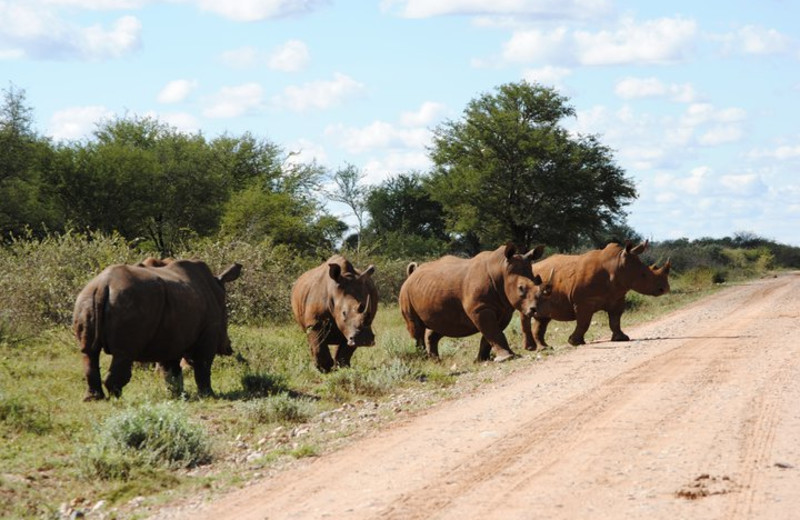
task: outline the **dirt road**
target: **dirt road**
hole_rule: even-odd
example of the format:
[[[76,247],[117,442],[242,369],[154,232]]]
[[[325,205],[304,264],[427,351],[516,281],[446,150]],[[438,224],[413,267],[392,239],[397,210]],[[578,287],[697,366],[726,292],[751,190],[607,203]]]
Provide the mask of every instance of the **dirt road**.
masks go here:
[[[444,404],[359,441],[335,453],[310,460],[261,483],[240,490],[209,504],[179,512],[187,518],[285,519],[539,519],[684,519],[781,519],[800,518],[800,275],[790,274],[730,288],[657,321],[627,331],[634,340],[628,343],[596,342],[536,364],[470,396]]]

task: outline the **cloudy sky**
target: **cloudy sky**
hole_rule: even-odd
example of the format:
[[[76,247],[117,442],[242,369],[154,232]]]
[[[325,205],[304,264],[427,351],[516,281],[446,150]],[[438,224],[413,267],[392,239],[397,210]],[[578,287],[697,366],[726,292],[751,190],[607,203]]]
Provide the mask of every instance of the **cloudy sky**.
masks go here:
[[[653,2],[617,0],[0,0],[0,82],[24,90],[38,131],[57,140],[85,139],[99,121],[119,115],[151,115],[184,130],[211,136],[249,132],[334,170],[350,162],[366,172],[365,182],[376,183],[396,173],[427,169],[431,129],[444,120],[460,118],[467,102],[505,83],[526,79],[555,87],[569,98],[578,115],[564,123],[575,132],[597,134],[637,185],[640,198],[629,207],[629,223],[650,239],[720,237],[746,231],[800,247],[800,4],[787,0],[726,0]]]

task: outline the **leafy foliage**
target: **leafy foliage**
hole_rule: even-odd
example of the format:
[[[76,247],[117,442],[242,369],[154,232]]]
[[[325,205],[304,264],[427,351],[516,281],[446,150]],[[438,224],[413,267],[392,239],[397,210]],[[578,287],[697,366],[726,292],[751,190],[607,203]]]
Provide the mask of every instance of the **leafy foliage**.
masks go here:
[[[435,166],[430,179],[430,193],[445,209],[449,230],[459,235],[474,235],[481,249],[493,247],[510,239],[523,247],[536,243],[543,243],[562,250],[574,249],[586,236],[591,237],[624,219],[623,207],[637,196],[633,184],[614,162],[611,150],[601,144],[596,136],[572,136],[558,124],[563,117],[574,116],[574,111],[565,98],[552,89],[524,82],[501,85],[495,94],[485,94],[467,104],[462,120],[445,122],[435,130],[431,156]]]

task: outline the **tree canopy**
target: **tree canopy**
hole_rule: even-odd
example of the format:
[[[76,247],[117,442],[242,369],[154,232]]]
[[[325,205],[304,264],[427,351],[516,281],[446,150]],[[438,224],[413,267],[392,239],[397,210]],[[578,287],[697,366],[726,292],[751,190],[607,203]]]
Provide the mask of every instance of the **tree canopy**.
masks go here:
[[[573,135],[560,124],[563,119],[576,114],[565,98],[549,87],[523,82],[500,85],[493,94],[484,94],[468,103],[461,119],[447,121],[435,129],[430,154],[434,166],[429,185],[431,197],[442,205],[446,214],[448,230],[480,248],[490,248],[511,239],[522,247],[539,242],[563,250],[569,250],[586,241],[597,241],[608,228],[624,223],[625,215],[623,208],[636,197],[636,190],[621,168],[615,164],[612,151],[592,135]]]

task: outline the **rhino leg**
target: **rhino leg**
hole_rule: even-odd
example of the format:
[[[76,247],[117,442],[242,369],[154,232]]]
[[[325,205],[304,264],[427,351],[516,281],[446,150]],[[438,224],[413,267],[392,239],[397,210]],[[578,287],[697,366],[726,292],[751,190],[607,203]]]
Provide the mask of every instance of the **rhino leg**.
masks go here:
[[[177,359],[158,363],[159,368],[162,372],[166,383],[170,392],[173,397],[180,397],[183,393],[183,374],[181,366],[181,360]]]
[[[424,324],[412,309],[411,312],[411,316],[404,316],[406,323],[407,329],[411,337],[415,339],[417,349],[420,351],[426,351],[425,339],[426,329]]]
[[[614,309],[615,310],[608,310],[609,326],[612,332],[612,336],[611,341],[630,341],[629,336],[624,333],[621,329],[621,320],[622,310]]]
[[[471,319],[482,335],[481,346],[479,352],[478,361],[486,361],[489,357],[488,350],[495,355],[495,361],[500,362],[516,357],[516,354],[511,350],[506,337],[499,326],[498,320],[495,314],[488,310],[483,310]],[[485,345],[484,340],[490,345],[489,350]]]
[[[335,365],[338,367],[350,367],[351,359],[357,347],[351,347],[345,343],[339,345],[336,351],[335,360]]]
[[[105,380],[105,386],[111,396],[120,397],[123,387],[130,381],[131,377],[132,361],[118,356],[114,356],[110,365],[108,374]]]
[[[585,344],[584,336],[590,326],[593,313],[579,310],[576,310],[576,326],[572,334],[569,336],[568,341],[572,346],[577,346]]]
[[[537,350],[537,345],[533,337],[531,330],[531,318],[526,316],[522,313],[520,313],[520,322],[521,330],[523,337],[523,348],[526,350],[533,351]]]
[[[89,354],[83,354],[84,373],[88,386],[87,392],[83,401],[102,400],[106,397],[103,391],[102,387],[99,363],[99,351]]]
[[[214,395],[211,385],[211,367],[213,360],[195,358],[192,365],[193,367],[195,382],[200,396],[207,397]]]
[[[430,359],[436,360],[440,360],[438,349],[438,344],[443,335],[431,329],[426,329],[424,334],[425,338],[425,342],[427,346],[427,354]]]
[[[312,357],[316,367],[321,373],[328,373],[334,368],[334,360],[331,355],[330,349],[327,343],[328,333],[322,328],[327,328],[325,323],[320,326],[313,328],[308,331],[307,337]]]
[[[546,343],[545,336],[548,326],[552,318],[535,318],[534,335],[535,340],[537,347],[547,348],[549,345]]]

